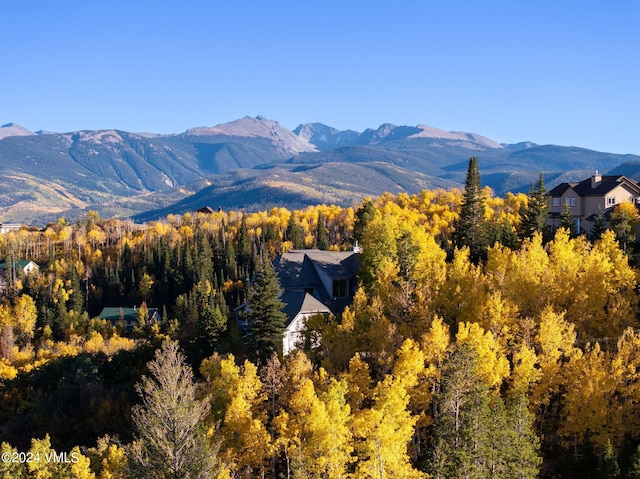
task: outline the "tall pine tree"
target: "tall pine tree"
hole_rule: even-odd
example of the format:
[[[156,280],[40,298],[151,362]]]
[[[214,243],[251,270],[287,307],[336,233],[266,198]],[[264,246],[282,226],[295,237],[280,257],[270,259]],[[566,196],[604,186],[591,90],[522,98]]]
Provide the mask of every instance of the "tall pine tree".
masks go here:
[[[454,246],[458,248],[468,247],[470,251],[470,257],[475,263],[485,257],[487,247],[484,216],[485,212],[484,197],[481,189],[478,163],[476,157],[471,157],[469,161],[467,174],[465,184],[465,189],[458,219],[455,222],[455,230],[453,236]]]
[[[539,232],[543,232],[545,228],[545,224],[549,210],[543,174],[541,172],[538,181],[532,185],[528,197],[527,207],[522,206],[520,213],[521,220],[520,227],[520,235],[522,239],[533,237],[534,233]]]
[[[273,353],[282,354],[282,342],[286,319],[286,315],[282,311],[284,304],[279,298],[281,292],[274,266],[268,261],[264,261],[262,267],[257,271],[255,280],[249,291],[248,302],[249,306],[247,316],[250,327],[248,340],[249,347],[253,349],[252,354],[259,359],[266,361]]]

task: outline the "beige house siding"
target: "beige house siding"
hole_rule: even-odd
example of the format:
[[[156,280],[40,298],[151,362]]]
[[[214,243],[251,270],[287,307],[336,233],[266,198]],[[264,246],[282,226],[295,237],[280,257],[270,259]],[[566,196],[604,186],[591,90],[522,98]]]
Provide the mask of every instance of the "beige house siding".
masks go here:
[[[580,232],[590,234],[594,225],[594,216],[600,213],[610,213],[615,206],[622,203],[632,203],[637,204],[640,193],[640,186],[637,182],[623,176],[618,177],[610,176],[605,177],[596,174],[589,179],[576,183],[563,183],[549,192],[549,217],[547,224],[554,229],[559,226],[560,216],[567,204]]]

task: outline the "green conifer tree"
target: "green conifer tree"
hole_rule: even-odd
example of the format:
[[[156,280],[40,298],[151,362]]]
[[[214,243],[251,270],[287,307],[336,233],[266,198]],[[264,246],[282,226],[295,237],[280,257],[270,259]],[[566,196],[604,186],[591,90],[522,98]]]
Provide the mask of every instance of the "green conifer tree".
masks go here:
[[[470,251],[470,257],[475,263],[485,257],[487,247],[484,215],[485,213],[484,197],[481,188],[478,162],[476,157],[471,157],[469,161],[467,174],[465,184],[465,189],[458,219],[454,223],[455,230],[453,236],[453,243],[457,248],[468,247]]]
[[[631,462],[625,476],[628,479],[640,479],[640,445],[639,445],[631,458]]]
[[[596,474],[597,479],[619,479],[622,477],[615,452],[610,441],[608,441],[606,448],[597,469]]]
[[[594,222],[593,227],[591,233],[591,240],[595,241],[599,240],[607,229],[607,225],[605,216],[601,210],[599,209],[598,213],[594,217]]]
[[[282,311],[284,304],[279,298],[281,292],[274,266],[266,260],[256,274],[256,278],[249,291],[247,320],[250,324],[248,342],[254,356],[264,361],[275,353],[282,354],[282,342],[286,319],[286,315]]]
[[[546,189],[544,185],[544,178],[541,172],[538,181],[532,185],[528,197],[528,202],[526,207],[523,206],[520,211],[521,222],[520,225],[520,235],[522,239],[533,237],[534,233],[544,231],[549,209],[546,193]]]
[[[329,250],[329,239],[328,230],[326,224],[326,217],[321,211],[318,215],[316,237],[316,245],[318,249],[323,250]]]
[[[356,211],[355,216],[355,220],[353,230],[353,236],[355,241],[362,242],[364,232],[368,224],[374,217],[376,209],[371,200],[365,200],[362,206]]]
[[[292,211],[287,225],[286,234],[286,239],[292,242],[293,249],[300,249],[304,248],[304,241],[303,232],[300,226],[295,220],[294,216]]]
[[[578,235],[575,228],[575,222],[574,217],[569,207],[566,203],[560,217],[560,227],[566,229],[569,233],[570,237],[574,237]]]

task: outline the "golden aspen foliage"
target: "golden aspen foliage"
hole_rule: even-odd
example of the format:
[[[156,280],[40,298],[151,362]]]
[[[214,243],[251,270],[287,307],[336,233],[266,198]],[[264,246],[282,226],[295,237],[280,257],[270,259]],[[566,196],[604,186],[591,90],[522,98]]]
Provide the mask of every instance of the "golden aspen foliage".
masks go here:
[[[456,335],[456,343],[457,347],[466,344],[470,346],[476,351],[478,359],[477,368],[477,373],[489,388],[495,388],[499,389],[502,383],[510,374],[510,367],[504,351],[494,334],[489,331],[485,331],[478,323],[460,323],[458,326],[458,331]]]
[[[534,343],[537,353],[540,375],[538,381],[532,386],[530,400],[534,407],[542,406],[546,407],[560,391],[565,379],[563,364],[575,357],[581,356],[582,352],[575,346],[576,336],[574,325],[564,320],[564,313],[556,313],[551,307],[547,307],[537,319],[538,325],[538,333]]]
[[[482,308],[481,318],[479,324],[485,330],[491,332],[498,341],[503,349],[507,350],[513,341],[515,336],[520,333],[518,308],[512,301],[504,297],[500,291],[494,291],[489,293]]]
[[[218,428],[217,436],[222,439],[220,458],[233,473],[244,474],[248,471],[263,471],[269,458],[273,455],[272,439],[265,427],[266,415],[264,408],[265,397],[256,366],[248,360],[240,367],[235,364],[235,359],[232,354],[225,358],[216,354],[203,361],[199,371],[208,381],[208,389],[211,399],[212,425]]]
[[[27,467],[30,477],[38,479],[95,479],[95,475],[90,469],[90,460],[80,452],[77,446],[68,453],[63,453],[55,451],[51,446],[49,435],[47,435],[42,439],[32,439],[29,451],[31,457],[40,459],[28,462]]]
[[[411,464],[408,450],[418,417],[411,414],[408,407],[411,396],[410,391],[417,383],[419,374],[424,365],[424,357],[415,343],[407,339],[398,353],[398,358],[392,374],[388,375],[376,385],[373,394],[373,404],[371,408],[362,410],[354,414],[354,435],[356,439],[355,449],[357,458],[355,478],[417,478],[426,477],[424,473],[417,471]]]
[[[129,476],[128,471],[128,462],[125,448],[112,442],[110,436],[105,436],[98,439],[96,447],[88,450],[88,454],[91,459],[94,471],[96,472],[98,479],[125,479]]]
[[[297,390],[290,395],[287,403],[283,404],[284,410],[273,421],[278,436],[278,443],[284,452],[288,466],[296,477],[318,477],[322,476],[335,479],[345,476],[347,466],[351,461],[352,445],[350,423],[350,410],[344,399],[347,384],[333,381],[323,399],[319,397],[310,378],[304,378],[298,385]]]
[[[5,358],[0,358],[0,382],[3,380],[11,380],[16,377],[18,373],[18,369],[12,366],[9,360]]]
[[[619,415],[623,431],[629,438],[636,440],[640,438],[640,367],[640,332],[631,328],[627,328],[617,341],[616,351],[611,361],[611,373],[616,381],[616,396],[620,404]]]
[[[359,353],[356,353],[349,362],[349,369],[341,375],[347,386],[348,392],[347,397],[350,408],[353,412],[360,410],[365,401],[372,397],[372,381],[368,365],[361,357]]]
[[[511,387],[511,393],[514,395],[527,393],[530,385],[539,380],[541,373],[537,366],[538,359],[534,349],[528,345],[523,341],[514,347],[512,360]]]
[[[493,291],[501,291],[502,296],[516,306],[521,317],[536,317],[548,303],[549,258],[542,243],[542,237],[540,233],[535,233],[531,239],[525,239],[519,250],[513,251],[503,246],[497,245],[489,249],[487,263],[485,269],[489,289]]]
[[[33,338],[37,317],[37,312],[34,300],[28,294],[22,294],[16,298],[13,304],[14,329],[18,338],[22,338],[27,341]]]
[[[611,374],[610,368],[611,362],[608,354],[602,351],[598,343],[592,347],[588,347],[585,353],[580,355],[574,355],[565,367],[566,384],[560,426],[558,432],[567,445],[574,447],[581,445],[584,438],[588,437],[590,442],[601,448],[605,447],[609,441],[617,447],[622,443],[621,416],[615,400],[616,380],[615,376]]]
[[[460,322],[479,322],[482,309],[477,306],[484,303],[486,294],[486,287],[481,267],[473,264],[470,260],[470,252],[468,248],[455,249],[453,259],[447,266],[447,279],[440,289],[436,302],[438,314],[450,325],[454,325]]]
[[[26,479],[29,477],[27,471],[25,462],[9,460],[2,460],[0,463],[0,478],[5,479]],[[19,452],[16,448],[12,448],[10,444],[3,442],[0,445],[0,452],[2,456],[11,459],[15,457],[19,459]]]

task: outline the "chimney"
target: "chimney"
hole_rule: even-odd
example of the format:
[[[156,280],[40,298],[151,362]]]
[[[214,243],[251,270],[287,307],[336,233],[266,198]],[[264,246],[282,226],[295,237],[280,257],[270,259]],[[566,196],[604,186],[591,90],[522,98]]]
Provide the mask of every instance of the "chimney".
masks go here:
[[[591,188],[593,189],[598,187],[602,181],[602,175],[598,173],[597,169],[595,173],[591,178]]]

